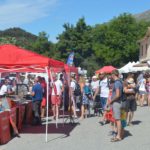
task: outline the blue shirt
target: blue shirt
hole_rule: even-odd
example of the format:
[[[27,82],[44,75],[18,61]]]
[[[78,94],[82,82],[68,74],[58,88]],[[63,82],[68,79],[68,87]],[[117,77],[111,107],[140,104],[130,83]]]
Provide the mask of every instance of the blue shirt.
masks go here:
[[[37,83],[33,86],[32,91],[33,92],[35,93],[33,97],[32,98],[33,101],[39,101],[37,100],[41,101],[43,96],[43,90],[42,86],[38,83]]]
[[[123,85],[122,81],[118,80],[117,79],[114,83],[114,85],[112,91],[112,100],[116,95],[116,89],[119,89],[120,91],[121,96],[120,97],[119,99],[114,102],[121,102],[123,90]]]
[[[91,89],[89,88],[90,87],[85,85],[83,88],[85,94],[90,94],[91,93]]]

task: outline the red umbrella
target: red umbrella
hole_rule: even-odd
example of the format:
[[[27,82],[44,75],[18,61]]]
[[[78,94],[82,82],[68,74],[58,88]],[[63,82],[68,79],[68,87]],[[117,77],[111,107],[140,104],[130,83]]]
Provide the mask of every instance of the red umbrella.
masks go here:
[[[111,73],[112,71],[118,69],[112,66],[105,66],[95,72],[97,73],[97,74],[102,72],[107,73]]]

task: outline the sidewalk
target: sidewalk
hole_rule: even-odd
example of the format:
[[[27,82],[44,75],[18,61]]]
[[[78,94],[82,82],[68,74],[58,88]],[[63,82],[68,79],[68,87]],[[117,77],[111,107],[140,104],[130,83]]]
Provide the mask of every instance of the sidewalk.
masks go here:
[[[66,123],[63,128],[63,122],[61,118],[59,121],[58,129],[56,129],[55,124],[55,122],[50,120],[49,128],[48,141],[49,142],[45,143],[45,126],[33,127],[33,126],[25,128],[24,129],[20,135],[21,135],[21,137],[12,139],[11,141],[4,145],[0,146],[0,150],[41,150],[77,150],[120,150],[150,150],[150,139],[149,141],[150,133],[150,108],[146,106],[147,107],[138,107],[138,108],[135,114],[134,121],[134,125],[132,126],[126,127],[126,137],[122,141],[114,143],[111,143],[110,140],[111,137],[108,134],[110,130],[109,125],[100,126],[98,122],[99,122],[99,117],[91,117],[86,119],[79,122],[79,124],[78,124],[76,119],[75,122],[77,123],[71,124]]]

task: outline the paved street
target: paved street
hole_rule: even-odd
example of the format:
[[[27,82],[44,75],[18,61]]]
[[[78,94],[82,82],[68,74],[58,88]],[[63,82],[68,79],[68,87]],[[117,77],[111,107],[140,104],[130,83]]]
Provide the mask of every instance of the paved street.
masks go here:
[[[134,121],[134,125],[130,127],[126,127],[126,137],[122,141],[114,143],[110,142],[110,136],[108,136],[108,132],[110,131],[109,125],[101,126],[99,125],[98,120],[99,122],[99,117],[91,117],[81,121],[79,125],[77,124],[72,125],[68,124],[62,125],[64,124],[59,124],[59,128],[57,129],[56,130],[55,125],[51,120],[49,126],[48,142],[46,144],[45,141],[45,127],[44,125],[40,127],[28,127],[24,128],[21,134],[20,138],[16,137],[11,140],[11,141],[4,145],[0,146],[0,150],[51,150],[99,150],[150,150],[150,108],[146,107],[138,107],[138,109],[135,115]]]

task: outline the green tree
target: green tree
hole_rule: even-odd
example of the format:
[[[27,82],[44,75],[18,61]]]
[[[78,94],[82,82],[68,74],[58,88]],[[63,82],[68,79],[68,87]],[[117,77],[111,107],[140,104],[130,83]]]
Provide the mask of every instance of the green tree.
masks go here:
[[[70,52],[73,51],[75,52],[75,58],[74,60],[75,66],[83,66],[83,62],[84,62],[86,58],[90,57],[92,54],[92,38],[93,37],[89,36],[92,28],[90,26],[86,25],[85,20],[84,18],[81,18],[76,24],[75,26],[68,24],[68,23],[63,26],[65,30],[63,33],[58,36],[58,41],[57,46],[56,46],[59,51],[60,56],[64,58],[64,60],[67,60],[67,58]]]
[[[103,65],[108,65],[112,64],[117,67],[119,67],[126,63],[130,61],[136,61],[138,60],[139,52],[139,48],[137,43],[138,39],[140,39],[143,34],[143,26],[144,28],[150,23],[138,22],[132,16],[132,15],[124,13],[119,16],[119,17],[112,19],[109,23],[101,25],[98,25],[94,27],[92,32],[93,36],[93,48],[94,52],[97,57],[99,63]]]
[[[31,49],[36,52],[43,55],[50,57],[52,57],[54,52],[53,51],[54,48],[53,43],[51,43],[48,39],[49,37],[46,32],[40,32],[38,36],[36,41],[33,43],[32,44],[30,48]]]

